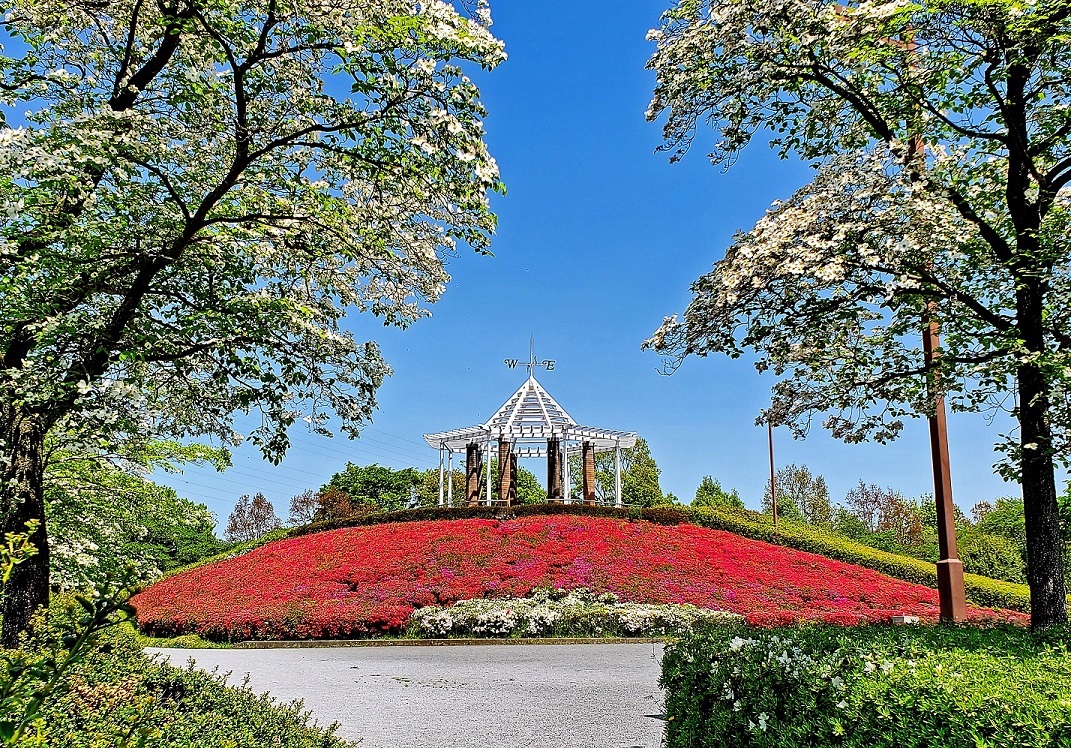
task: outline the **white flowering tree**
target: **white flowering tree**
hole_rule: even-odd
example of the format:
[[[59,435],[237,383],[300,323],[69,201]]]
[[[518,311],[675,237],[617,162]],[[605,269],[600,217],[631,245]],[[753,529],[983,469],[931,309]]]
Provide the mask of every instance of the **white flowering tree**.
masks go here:
[[[45,493],[50,546],[50,581],[52,588],[88,590],[130,573],[137,581],[148,581],[165,571],[223,550],[214,533],[216,518],[205,506],[181,497],[171,488],[150,482],[144,475],[154,468],[175,471],[180,463],[197,462],[210,464],[222,470],[230,461],[226,450],[158,441],[138,446],[134,452],[124,445],[124,453],[108,455],[106,459],[100,454],[54,452],[49,455]]]
[[[1068,184],[1071,180],[1070,4],[1048,0],[837,2],[826,0],[679,0],[652,34],[657,85],[648,117],[665,116],[665,147],[676,160],[687,151],[700,124],[709,123],[719,134],[710,159],[728,166],[761,129],[784,157],[793,152],[821,166],[813,183],[771,210],[751,231],[737,236],[721,262],[693,285],[694,299],[681,320],[669,318],[647,344],[668,354],[671,366],[690,354],[758,352],[758,368],[779,374],[772,407],[762,417],[804,433],[815,414],[825,414],[825,426],[844,441],[895,439],[904,417],[930,413],[939,390],[963,410],[1006,409],[1018,423],[1017,432],[1000,437],[1003,476],[1020,480],[1025,500],[1034,626],[1043,627],[1067,620],[1053,465],[1068,462],[1071,330],[1066,313],[1071,297]],[[918,339],[931,319],[939,323],[943,341],[934,364],[926,366]]]
[[[250,435],[268,458],[279,459],[288,445],[286,428],[302,417],[320,430],[332,412],[350,433],[372,412],[375,390],[389,371],[364,324],[355,336],[339,327],[347,310],[370,312],[383,323],[404,326],[421,316],[449,280],[442,263],[458,241],[483,251],[495,226],[487,194],[500,188],[496,165],[485,149],[478,91],[459,66],[493,67],[504,58],[503,47],[489,32],[483,6],[471,18],[443,2],[402,0],[7,0],[1,4],[6,55],[0,61],[0,382],[0,504],[5,532],[42,519],[32,540],[39,554],[17,567],[4,593],[3,639],[8,645],[48,594],[48,550],[43,507],[43,481],[50,441],[59,434],[92,447],[145,432],[181,437],[208,433],[233,441],[232,413],[255,411],[262,419]]]

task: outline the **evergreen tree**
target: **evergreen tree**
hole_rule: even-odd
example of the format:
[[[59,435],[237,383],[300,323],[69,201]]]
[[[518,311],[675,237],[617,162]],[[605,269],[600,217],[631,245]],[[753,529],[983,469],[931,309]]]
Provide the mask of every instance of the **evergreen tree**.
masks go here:
[[[414,468],[406,468],[398,470],[376,464],[361,466],[348,462],[345,469],[333,475],[329,481],[321,490],[336,489],[345,493],[355,504],[367,504],[374,511],[395,511],[405,509],[417,503],[417,490],[422,481],[422,474]]]
[[[696,491],[694,499],[690,504],[694,507],[719,507],[744,508],[744,504],[736,489],[727,492],[721,487],[720,482],[709,476],[704,476],[701,481]]]
[[[622,498],[625,505],[649,507],[664,503],[664,498],[659,482],[660,470],[651,453],[647,442],[642,438],[637,438],[636,445],[631,449],[627,468],[622,471]]]

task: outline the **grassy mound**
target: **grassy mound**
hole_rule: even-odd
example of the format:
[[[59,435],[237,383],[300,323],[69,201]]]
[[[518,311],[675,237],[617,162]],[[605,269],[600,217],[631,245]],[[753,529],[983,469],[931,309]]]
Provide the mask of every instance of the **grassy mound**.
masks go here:
[[[642,519],[658,524],[675,525],[685,522],[730,532],[754,539],[810,552],[871,569],[901,580],[936,588],[937,581],[935,565],[919,559],[875,549],[828,530],[784,520],[774,529],[771,516],[748,510],[709,507],[695,508],[684,506],[647,508],[631,507],[620,509],[614,507],[553,504],[515,506],[511,510],[511,516],[528,516],[554,514]],[[489,507],[454,507],[450,508],[423,508],[355,517],[278,530],[258,540],[242,544],[225,552],[169,572],[169,576],[243,553],[282,537],[294,537],[346,527],[443,519],[499,519],[503,510]],[[1027,585],[1006,582],[972,574],[965,574],[965,585],[969,602],[986,607],[1000,608],[1026,613],[1030,612],[1030,594]]]
[[[543,514],[506,520],[466,519],[360,525],[277,540],[239,556],[183,572],[152,585],[133,599],[142,628],[153,635],[197,634],[212,639],[352,637],[404,632],[414,609],[468,599],[528,596],[535,588],[589,589],[596,593],[614,593],[626,602],[687,604],[739,613],[753,624],[770,625],[802,621],[853,623],[888,620],[892,615],[909,614],[933,621],[938,615],[936,591],[824,557],[689,524],[665,525],[609,517]],[[972,619],[1023,619],[1019,616],[971,608]]]

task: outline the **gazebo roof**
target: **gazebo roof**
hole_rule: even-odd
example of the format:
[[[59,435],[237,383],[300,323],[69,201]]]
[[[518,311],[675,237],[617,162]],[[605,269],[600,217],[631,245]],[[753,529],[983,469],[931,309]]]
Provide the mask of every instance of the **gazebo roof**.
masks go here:
[[[547,429],[563,428],[578,425],[531,374],[526,381],[498,410],[484,425],[494,434],[507,434],[532,428]]]
[[[556,438],[567,443],[571,441],[591,441],[599,452],[618,447],[628,448],[635,445],[636,433],[581,426],[569,415],[534,377],[531,373],[523,385],[483,424],[431,434],[425,434],[424,439],[432,447],[438,449],[445,448],[451,451],[463,451],[468,443],[502,439],[522,443],[516,451],[518,457],[536,457],[546,455],[546,440]]]

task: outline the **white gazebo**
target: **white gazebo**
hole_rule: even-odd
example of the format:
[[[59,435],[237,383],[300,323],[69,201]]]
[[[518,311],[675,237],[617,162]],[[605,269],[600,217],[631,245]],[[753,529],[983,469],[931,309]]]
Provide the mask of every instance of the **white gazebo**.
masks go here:
[[[548,501],[570,503],[569,456],[580,454],[583,468],[582,502],[595,505],[595,453],[611,451],[615,452],[615,506],[622,506],[621,475],[621,449],[634,447],[637,437],[635,433],[579,425],[557,402],[534,377],[535,368],[542,366],[550,370],[554,368],[554,361],[535,362],[534,352],[527,366],[529,376],[517,391],[483,424],[423,436],[430,446],[439,450],[439,506],[453,505],[453,480],[445,481],[445,471],[452,472],[454,453],[464,453],[466,465],[466,505],[495,504],[508,506],[515,502],[517,462],[518,457],[546,457]],[[491,456],[494,443],[498,446],[499,478],[496,494],[492,497],[491,474]],[[514,369],[517,360],[506,360],[507,365]]]

